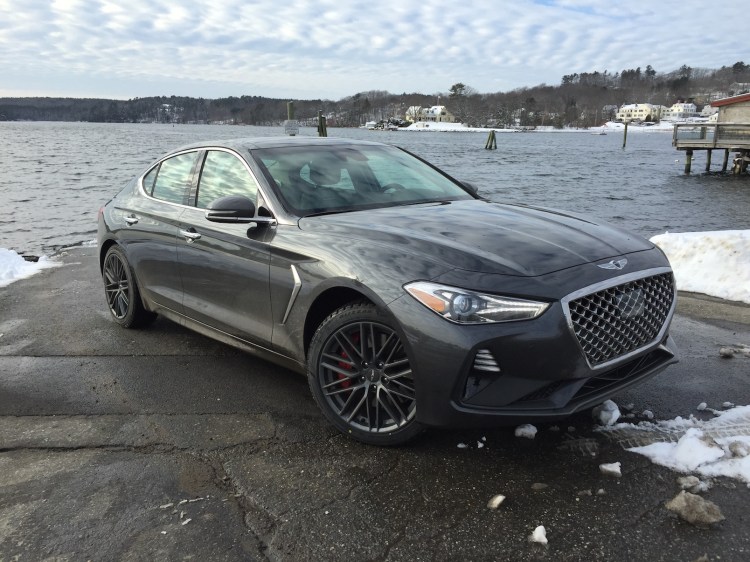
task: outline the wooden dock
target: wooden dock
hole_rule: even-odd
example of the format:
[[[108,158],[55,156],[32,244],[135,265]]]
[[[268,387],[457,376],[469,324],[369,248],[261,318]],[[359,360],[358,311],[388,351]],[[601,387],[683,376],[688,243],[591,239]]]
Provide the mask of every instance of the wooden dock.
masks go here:
[[[724,150],[721,172],[726,172],[729,164],[729,152],[737,153],[732,162],[732,172],[738,175],[747,171],[750,160],[750,124],[744,123],[688,123],[688,124],[675,124],[673,135],[673,146],[678,150],[686,151],[685,174],[691,173],[692,158],[695,150],[702,150],[707,151],[706,166],[705,171],[709,173],[711,164],[713,150]]]

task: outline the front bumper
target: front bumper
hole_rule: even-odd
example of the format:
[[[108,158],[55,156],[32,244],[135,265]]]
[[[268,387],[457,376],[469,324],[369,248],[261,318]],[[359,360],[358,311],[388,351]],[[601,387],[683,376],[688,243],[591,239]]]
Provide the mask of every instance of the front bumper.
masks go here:
[[[614,360],[592,367],[571,327],[565,299],[555,300],[544,314],[535,320],[481,325],[457,325],[444,320],[408,296],[391,303],[390,308],[402,327],[414,374],[417,397],[417,418],[422,424],[433,426],[470,426],[507,425],[543,419],[553,421],[593,406],[621,391],[654,375],[677,361],[675,344],[667,334],[675,303],[671,307],[667,319],[655,339]]]

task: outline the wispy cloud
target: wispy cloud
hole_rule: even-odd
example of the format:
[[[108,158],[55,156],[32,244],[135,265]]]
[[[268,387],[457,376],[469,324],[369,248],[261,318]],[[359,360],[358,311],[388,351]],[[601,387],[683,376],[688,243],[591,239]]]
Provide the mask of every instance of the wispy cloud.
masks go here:
[[[445,91],[458,80],[485,92],[559,81],[562,74],[607,69],[612,72],[649,64],[661,72],[682,66],[715,67],[741,60],[750,61],[750,47],[743,34],[721,25],[699,26],[705,18],[728,17],[737,4],[714,2],[709,13],[704,3],[696,0],[616,3],[599,0],[517,0],[510,2],[416,0],[298,0],[294,1],[248,0],[130,0],[126,3],[109,0],[27,0],[23,3],[0,0],[0,95],[51,95],[127,97],[167,94],[213,97],[245,94],[297,98],[337,98],[369,89],[432,93]]]

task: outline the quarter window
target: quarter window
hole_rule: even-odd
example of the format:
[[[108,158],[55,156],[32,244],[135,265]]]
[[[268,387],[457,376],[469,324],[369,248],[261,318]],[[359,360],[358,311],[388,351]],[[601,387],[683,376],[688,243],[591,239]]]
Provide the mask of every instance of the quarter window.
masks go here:
[[[186,193],[190,186],[196,154],[194,151],[176,156],[163,161],[158,170],[152,193],[153,197],[174,203],[183,204],[186,200]]]
[[[207,153],[200,179],[197,195],[197,206],[204,209],[215,199],[226,196],[244,196],[255,202],[257,193],[257,186],[244,165],[236,156],[227,152],[214,150]]]

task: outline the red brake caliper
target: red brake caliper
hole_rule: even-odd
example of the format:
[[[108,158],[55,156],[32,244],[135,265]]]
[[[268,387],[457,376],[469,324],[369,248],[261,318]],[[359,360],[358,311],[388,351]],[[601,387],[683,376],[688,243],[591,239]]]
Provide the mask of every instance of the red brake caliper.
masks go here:
[[[344,381],[340,384],[342,388],[350,388],[352,384],[350,378],[343,374],[339,373],[338,378]],[[339,366],[343,369],[351,371],[352,367],[349,363],[343,362],[339,362]],[[359,333],[353,333],[352,336],[353,343],[357,344],[359,341]],[[343,359],[349,359],[349,357],[345,350],[342,349],[340,354]]]

